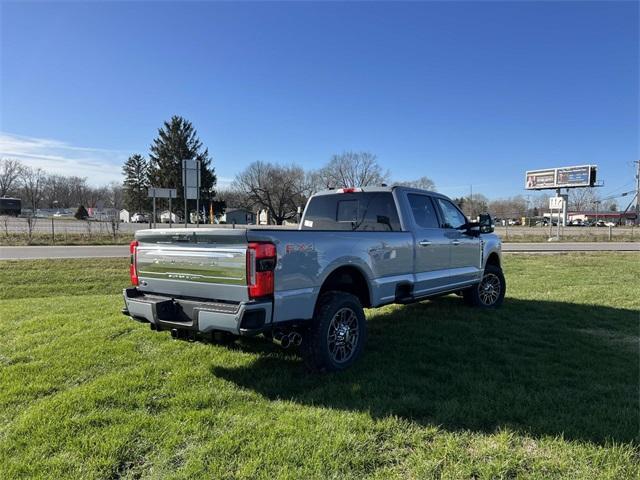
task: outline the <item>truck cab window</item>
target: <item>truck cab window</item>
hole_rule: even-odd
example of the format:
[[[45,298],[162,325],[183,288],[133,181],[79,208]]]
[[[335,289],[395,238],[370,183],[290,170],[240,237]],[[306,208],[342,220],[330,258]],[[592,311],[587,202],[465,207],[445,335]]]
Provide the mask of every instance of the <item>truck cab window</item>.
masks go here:
[[[360,192],[354,193],[327,195],[320,195],[313,198],[309,204],[301,227],[304,231],[308,229],[319,230],[373,231],[401,231],[399,218],[393,195],[389,192]]]
[[[437,200],[441,209],[443,216],[443,228],[458,228],[467,223],[467,219],[465,217],[455,205],[449,201],[439,198]]]
[[[357,200],[346,200],[342,201],[338,201],[337,220],[339,222],[354,222],[354,223],[359,221],[358,211],[359,203]]]
[[[422,228],[440,228],[434,206],[430,197],[425,195],[417,194],[408,194],[408,197],[415,223]]]

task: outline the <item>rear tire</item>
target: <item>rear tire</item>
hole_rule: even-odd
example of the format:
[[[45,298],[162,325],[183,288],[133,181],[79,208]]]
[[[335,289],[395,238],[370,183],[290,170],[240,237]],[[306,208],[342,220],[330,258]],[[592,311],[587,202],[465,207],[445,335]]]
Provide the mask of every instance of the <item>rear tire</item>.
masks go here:
[[[366,342],[367,331],[366,320],[362,306],[358,298],[352,294],[336,291],[332,291],[324,294],[320,297],[311,326],[304,337],[301,347],[301,351],[307,370],[314,372],[329,372],[345,370],[358,360],[362,353]]]
[[[486,265],[481,282],[463,291],[463,296],[466,303],[474,307],[487,308],[497,308],[502,305],[506,291],[506,283],[503,272],[499,266],[493,265]]]

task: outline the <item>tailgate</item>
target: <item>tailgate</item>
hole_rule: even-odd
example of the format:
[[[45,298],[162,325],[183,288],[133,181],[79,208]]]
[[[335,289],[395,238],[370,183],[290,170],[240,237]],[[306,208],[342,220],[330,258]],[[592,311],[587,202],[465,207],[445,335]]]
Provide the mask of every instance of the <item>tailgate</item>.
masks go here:
[[[136,264],[139,281],[139,290],[143,291],[176,296],[240,302],[248,301],[246,255],[248,244],[245,229],[202,229],[179,229],[147,230],[136,232],[136,238],[139,243],[137,249]]]

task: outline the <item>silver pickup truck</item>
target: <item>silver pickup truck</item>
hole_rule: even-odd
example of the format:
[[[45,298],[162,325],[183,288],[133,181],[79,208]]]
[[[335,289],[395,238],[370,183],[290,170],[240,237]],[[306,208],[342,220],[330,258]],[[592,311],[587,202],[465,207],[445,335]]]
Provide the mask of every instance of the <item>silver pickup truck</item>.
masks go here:
[[[403,187],[370,187],[329,190],[313,195],[308,202],[298,229],[228,228],[139,230],[130,247],[131,257],[130,272],[132,287],[124,289],[125,314],[137,320],[149,322],[153,330],[169,330],[174,337],[208,336],[221,340],[261,334],[284,347],[298,346],[308,368],[314,371],[333,371],[348,368],[362,353],[368,331],[363,308],[373,308],[392,303],[408,303],[447,293],[460,293],[468,304],[484,308],[497,307],[503,302],[506,286],[501,267],[501,242],[493,232],[490,216],[482,215],[479,222],[470,222],[453,202],[441,194]]]

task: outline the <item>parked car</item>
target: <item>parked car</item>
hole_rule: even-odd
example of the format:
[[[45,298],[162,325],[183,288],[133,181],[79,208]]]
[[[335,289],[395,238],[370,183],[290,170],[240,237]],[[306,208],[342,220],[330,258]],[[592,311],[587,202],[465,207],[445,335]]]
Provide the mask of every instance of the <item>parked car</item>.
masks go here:
[[[405,304],[448,293],[460,293],[468,304],[484,308],[499,307],[503,302],[506,286],[501,266],[501,241],[493,232],[490,215],[483,215],[479,222],[471,223],[450,199],[440,194],[406,187],[373,187],[330,190],[313,195],[308,202],[298,230],[242,228],[231,229],[209,228],[140,230],[131,244],[131,287],[124,290],[125,314],[137,320],[149,322],[153,330],[169,330],[174,337],[213,335],[230,338],[262,334],[283,347],[298,346],[308,368],[314,371],[333,371],[346,369],[362,355],[367,334],[367,326],[363,309],[394,303]]]
[[[132,222],[130,223],[148,223],[149,221],[148,217],[144,214],[142,213],[134,213],[131,217],[130,221]]]
[[[169,223],[169,219],[171,218],[171,223],[178,223],[182,222],[182,218],[177,214],[174,212],[171,213],[171,217],[168,211],[165,211],[160,214],[160,222],[163,223]]]

